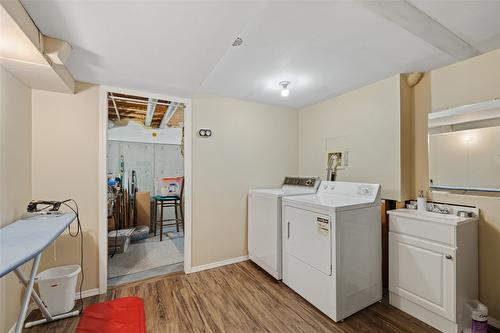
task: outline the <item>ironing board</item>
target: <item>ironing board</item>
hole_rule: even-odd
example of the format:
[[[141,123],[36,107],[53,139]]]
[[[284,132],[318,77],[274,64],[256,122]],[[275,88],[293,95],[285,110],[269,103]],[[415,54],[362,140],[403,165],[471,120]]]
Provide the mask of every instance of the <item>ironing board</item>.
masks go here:
[[[34,300],[44,315],[44,319],[33,322],[27,323],[26,328],[46,322],[78,315],[80,311],[74,311],[67,313],[54,316],[50,314],[38,295],[33,289],[34,283],[42,253],[76,218],[75,213],[61,213],[63,214],[45,215],[41,215],[27,218],[16,221],[0,229],[0,278],[13,271],[26,288],[22,301],[20,313],[16,324],[15,333],[20,333],[27,313],[30,297]],[[26,278],[20,267],[21,265],[33,259],[33,264],[29,278]]]

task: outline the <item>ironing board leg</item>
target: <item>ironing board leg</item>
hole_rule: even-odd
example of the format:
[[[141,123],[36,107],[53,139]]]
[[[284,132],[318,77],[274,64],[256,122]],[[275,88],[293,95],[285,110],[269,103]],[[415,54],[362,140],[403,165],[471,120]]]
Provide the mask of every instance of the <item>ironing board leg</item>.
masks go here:
[[[33,264],[30,275],[30,278],[26,287],[26,290],[22,300],[20,313],[16,324],[15,333],[21,333],[23,325],[27,312],[30,298],[33,291],[34,282],[40,261],[41,257],[41,253],[38,253],[34,259]]]
[[[53,321],[67,318],[77,316],[81,313],[79,310],[72,311],[70,312],[57,315],[51,315],[43,302],[37,293],[33,289],[33,285],[32,287],[30,296],[38,306],[42,313],[44,318],[36,321],[24,323],[24,327],[27,328],[38,325]],[[31,280],[27,279],[19,268],[15,268],[14,272],[23,285],[26,287],[26,292],[28,291],[29,285]],[[24,321],[24,318],[21,323],[21,328]],[[17,323],[15,332],[17,333]],[[25,318],[26,314],[25,312],[24,316]],[[35,272],[36,275],[36,269]]]
[[[52,315],[49,313],[45,305],[37,293],[33,290],[31,294],[31,296],[34,301],[38,306],[42,313],[44,317],[47,321],[52,321],[53,319]],[[26,288],[28,285],[28,281],[21,270],[17,267],[14,271],[14,272],[18,278],[24,285]]]

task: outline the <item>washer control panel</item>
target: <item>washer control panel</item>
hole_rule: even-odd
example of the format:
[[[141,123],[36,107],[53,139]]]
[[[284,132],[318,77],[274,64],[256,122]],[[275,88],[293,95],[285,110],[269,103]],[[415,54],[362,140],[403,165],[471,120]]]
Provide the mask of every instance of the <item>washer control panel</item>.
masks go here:
[[[318,193],[322,194],[337,195],[342,195],[352,197],[356,197],[371,198],[376,201],[380,193],[380,185],[376,184],[353,183],[351,182],[327,181],[322,181],[319,188]]]

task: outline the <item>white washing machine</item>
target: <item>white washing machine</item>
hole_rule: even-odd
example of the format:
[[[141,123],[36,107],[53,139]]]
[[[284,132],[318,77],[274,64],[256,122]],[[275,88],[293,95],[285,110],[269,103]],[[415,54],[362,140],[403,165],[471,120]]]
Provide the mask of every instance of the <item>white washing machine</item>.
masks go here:
[[[281,188],[257,189],[253,189],[249,191],[248,200],[248,246],[249,258],[275,278],[280,280],[282,276],[282,256],[281,227],[282,197],[297,195],[312,194],[316,193],[320,182],[320,178],[310,177],[286,177]]]
[[[335,321],[340,321],[360,310],[382,299],[382,278],[380,185],[329,181],[322,181],[316,194],[287,197],[283,198],[282,206],[283,240],[283,282],[328,316]]]

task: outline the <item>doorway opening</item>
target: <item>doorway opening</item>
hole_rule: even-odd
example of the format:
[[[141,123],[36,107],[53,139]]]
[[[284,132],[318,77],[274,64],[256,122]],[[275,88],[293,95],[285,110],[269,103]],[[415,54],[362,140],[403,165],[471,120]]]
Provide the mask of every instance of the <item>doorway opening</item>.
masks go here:
[[[189,111],[189,103],[184,100],[163,96],[152,95],[116,89],[105,89],[102,96],[106,121],[105,135],[106,209],[106,225],[100,229],[106,233],[104,237],[100,236],[100,258],[105,253],[105,263],[100,262],[101,274],[101,293],[104,285],[113,286],[179,271],[188,271],[190,259],[189,228],[190,208],[189,183],[190,158],[185,159],[186,149],[186,115]]]

